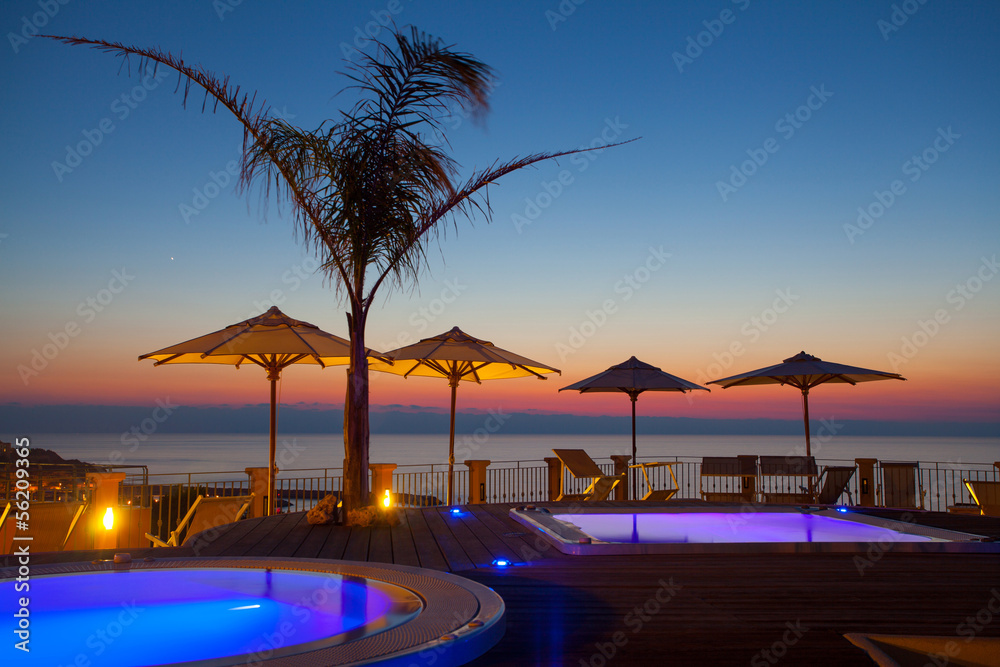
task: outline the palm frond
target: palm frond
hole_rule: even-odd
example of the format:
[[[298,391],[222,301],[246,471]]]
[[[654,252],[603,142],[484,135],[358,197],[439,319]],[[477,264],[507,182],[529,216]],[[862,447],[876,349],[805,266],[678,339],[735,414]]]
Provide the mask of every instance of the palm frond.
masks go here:
[[[243,148],[239,186],[241,190],[247,190],[260,174],[267,176],[259,180],[263,183],[265,206],[267,195],[274,191],[279,201],[287,198],[293,205],[293,215],[297,226],[307,239],[323,239],[322,213],[317,207],[318,199],[310,188],[299,180],[300,173],[308,171],[295,163],[294,158],[302,156],[289,148],[292,142],[271,136],[272,131],[288,130],[290,126],[273,117],[265,100],[259,100],[256,92],[251,93],[241,92],[241,86],[231,84],[229,76],[219,76],[201,66],[190,66],[181,58],[156,48],[144,48],[96,39],[47,35],[38,36],[76,46],[84,46],[112,54],[121,59],[123,68],[132,75],[131,58],[137,58],[137,73],[147,72],[151,63],[155,75],[159,66],[163,65],[178,72],[178,80],[175,92],[183,88],[182,105],[186,108],[189,95],[194,85],[204,90],[203,113],[211,101],[213,113],[221,103],[244,127]],[[269,163],[267,168],[262,167],[263,160]]]
[[[478,213],[489,222],[493,216],[488,196],[488,187],[506,175],[544,161],[586,152],[628,144],[640,138],[630,140],[593,148],[586,148],[550,153],[538,153],[501,163],[494,163],[491,167],[474,173],[461,187],[445,196],[440,196],[427,200],[419,215],[416,226],[412,234],[413,241],[410,247],[397,249],[381,263],[380,270],[369,292],[374,293],[387,279],[397,287],[418,276],[423,266],[422,262],[426,257],[426,244],[447,218],[457,227],[456,214],[470,219]]]

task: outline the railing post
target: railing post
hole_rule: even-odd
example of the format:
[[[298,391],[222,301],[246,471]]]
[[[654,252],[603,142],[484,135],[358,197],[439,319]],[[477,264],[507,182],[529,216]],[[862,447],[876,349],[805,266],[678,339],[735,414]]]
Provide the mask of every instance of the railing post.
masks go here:
[[[268,467],[247,467],[244,471],[249,477],[250,492],[254,494],[254,497],[249,517],[261,517],[266,516],[265,508],[268,506]]]
[[[875,467],[878,459],[870,458],[856,458],[855,461],[858,468],[859,482],[859,496],[858,505],[864,507],[872,507],[876,506],[876,490]]]
[[[95,539],[94,549],[111,549],[118,547],[118,536],[121,523],[125,518],[124,513],[115,511],[119,508],[119,486],[125,477],[125,473],[112,472],[110,473],[86,473],[87,480],[95,486],[94,495],[91,501],[90,520],[94,523]],[[115,515],[115,523],[110,530],[106,529],[103,523],[106,512],[109,507]]]
[[[392,494],[392,473],[397,468],[397,464],[391,463],[376,463],[368,465],[372,476],[371,486],[373,497],[373,502],[379,505],[387,489]]]
[[[614,464],[614,475],[620,475],[625,472],[624,482],[617,485],[614,492],[614,500],[626,500],[627,491],[631,488],[629,478],[629,470],[628,466],[631,459],[630,455],[619,454],[617,455],[611,455],[610,458]]]
[[[486,473],[487,469],[490,464],[490,460],[467,460],[463,463],[468,466],[469,470],[468,477],[468,500],[469,504],[480,504],[486,502]]]
[[[548,501],[555,501],[561,493],[563,476],[561,460],[556,457],[545,457],[544,460],[548,467]]]

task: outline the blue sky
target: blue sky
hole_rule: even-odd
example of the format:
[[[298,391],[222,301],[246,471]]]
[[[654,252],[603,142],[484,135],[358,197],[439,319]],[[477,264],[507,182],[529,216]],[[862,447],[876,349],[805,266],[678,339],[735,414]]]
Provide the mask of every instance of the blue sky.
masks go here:
[[[507,177],[489,193],[495,217],[447,231],[417,292],[398,291],[375,307],[368,330],[368,344],[385,348],[458,327],[564,371],[545,383],[523,381],[469,391],[466,405],[613,413],[617,402],[554,391],[633,355],[675,374],[700,382],[768,365],[804,349],[826,359],[901,372],[910,381],[831,393],[826,409],[854,417],[1000,421],[997,340],[1000,285],[992,259],[1000,246],[998,207],[1000,8],[993,2],[910,2],[904,23],[899,3],[631,2],[396,2],[231,4],[220,2],[64,4],[12,1],[0,9],[2,94],[4,211],[0,214],[0,300],[3,306],[0,401],[146,403],[167,394],[189,404],[263,399],[263,386],[216,369],[150,369],[137,355],[230,324],[265,310],[276,295],[286,313],[345,336],[343,308],[272,202],[265,216],[257,196],[238,196],[223,174],[240,149],[241,128],[225,111],[201,114],[197,91],[183,108],[174,75],[142,85],[110,55],[30,37],[32,23],[45,32],[161,47],[256,91],[294,123],[311,129],[346,105],[343,48],[381,16],[434,33],[496,68],[499,78],[484,125],[456,115],[447,135],[465,175],[500,158],[642,137],[584,161],[566,159]],[[666,398],[647,401],[651,413],[684,416],[796,416],[796,398],[767,390],[717,391],[691,402]],[[372,402],[444,406],[448,393],[434,382],[373,378]],[[344,392],[341,372],[292,369],[284,400],[339,402]],[[74,322],[80,330],[35,376],[17,370]],[[127,283],[100,311],[79,306],[113,286],[122,269]],[[54,166],[81,144],[92,149],[70,172]],[[208,188],[203,210],[184,217]],[[977,287],[968,298],[955,296],[956,286]],[[858,207],[875,214],[862,230]],[[621,288],[629,275],[640,288]],[[734,169],[751,174],[731,181]]]

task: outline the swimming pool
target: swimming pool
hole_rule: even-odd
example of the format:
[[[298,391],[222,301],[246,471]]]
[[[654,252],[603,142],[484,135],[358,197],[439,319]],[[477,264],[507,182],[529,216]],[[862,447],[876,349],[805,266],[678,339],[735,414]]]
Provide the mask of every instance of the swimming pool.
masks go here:
[[[983,542],[982,536],[940,529],[843,511],[752,506],[728,508],[687,507],[683,508],[588,508],[577,506],[572,511],[538,508],[517,508],[510,511],[511,516],[564,553],[576,555],[601,554],[690,553],[706,552],[856,551],[888,543],[896,551],[999,551],[1000,544]]]
[[[5,664],[60,666],[186,665],[211,666],[251,664],[276,658],[281,665],[312,664],[334,665],[374,659],[373,664],[407,664],[423,651],[435,657],[435,664],[461,664],[485,652],[503,636],[504,603],[491,589],[453,575],[407,567],[302,559],[228,559],[178,558],[115,565],[108,561],[31,567],[28,590],[15,590],[16,581],[6,569],[0,587],[6,610],[17,611],[19,597],[28,596],[29,653],[7,643]]]

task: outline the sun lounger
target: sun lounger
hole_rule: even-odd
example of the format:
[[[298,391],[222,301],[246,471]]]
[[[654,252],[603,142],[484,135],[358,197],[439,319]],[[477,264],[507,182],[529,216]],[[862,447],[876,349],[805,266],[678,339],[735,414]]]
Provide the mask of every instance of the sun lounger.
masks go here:
[[[669,500],[676,494],[679,489],[673,467],[679,464],[678,462],[646,462],[628,466],[631,468],[640,468],[643,473],[647,489],[647,492],[642,499],[644,501],[661,502]],[[648,473],[650,468],[665,467],[668,469],[673,484],[673,488],[655,489]]]
[[[1000,638],[995,637],[969,636],[960,641],[956,640],[955,635],[894,635],[855,633],[845,633],[843,636],[856,646],[866,652],[873,663],[882,666],[916,665],[921,667],[929,665],[962,665],[968,667],[997,665],[997,657],[1000,653]]]
[[[231,496],[207,497],[199,494],[175,529],[171,531],[168,540],[164,541],[158,537],[149,533],[145,534],[146,538],[153,542],[156,547],[179,546],[183,543],[181,536],[190,537],[204,530],[235,522],[240,519],[250,506],[254,497],[252,493],[247,496]]]
[[[848,495],[848,504],[853,503],[848,485],[856,470],[855,466],[827,466],[824,470],[824,476],[821,490],[817,496],[816,503],[824,505],[835,505],[845,491]]]
[[[590,484],[583,493],[573,494],[567,494],[560,487],[560,493],[556,500],[585,501],[594,501],[605,500],[616,486],[625,478],[625,474],[617,475],[606,475],[587,453],[583,450],[577,449],[553,449],[554,454],[559,458],[563,465],[575,478],[592,480]]]
[[[9,501],[0,515],[0,553],[12,553],[12,547],[14,531],[14,526],[13,521],[7,522],[6,520],[13,510],[12,505]]]
[[[28,510],[28,531],[16,531],[19,536],[30,536],[32,540],[23,544],[29,544],[31,552],[60,551],[64,549],[77,528],[87,504],[81,500],[70,502],[32,502]],[[16,509],[9,502],[0,517],[0,535],[3,535],[3,547],[6,553],[12,553],[16,528]]]
[[[706,457],[702,458],[701,471],[702,488],[706,477],[710,478],[711,490],[701,490],[702,499],[711,502],[753,502],[756,498],[757,464],[757,456],[744,455],[733,457]]]
[[[1000,517],[1000,481],[970,480],[963,480],[979,510],[981,515],[989,516]]]
[[[919,476],[918,462],[893,462],[883,461],[879,463],[882,474],[882,506],[889,508],[916,509],[923,509],[925,492],[922,487]]]
[[[759,456],[759,468],[764,502],[791,504],[815,502],[818,474],[815,459],[811,456]]]

